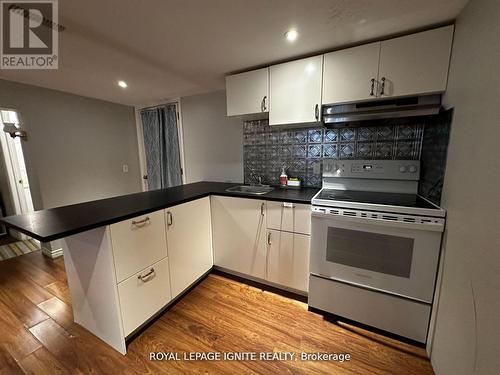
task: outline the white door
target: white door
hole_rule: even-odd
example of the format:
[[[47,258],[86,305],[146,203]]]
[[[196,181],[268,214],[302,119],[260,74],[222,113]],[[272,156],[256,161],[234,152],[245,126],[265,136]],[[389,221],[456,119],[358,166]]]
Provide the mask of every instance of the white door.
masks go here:
[[[270,68],[270,92],[269,125],[275,125],[299,123],[305,123],[320,122],[323,55],[308,58],[272,66]]]
[[[268,249],[266,275],[268,281],[301,291],[307,292],[308,288],[309,272],[309,236],[286,232],[273,230],[268,230],[267,238],[268,244]]]
[[[187,288],[205,273],[210,270],[213,264],[212,249],[210,202],[209,196],[169,208],[165,210],[169,261],[172,296],[174,298]]]
[[[214,255],[214,264],[229,270],[263,279],[265,278],[266,255],[266,231],[265,202],[260,200],[252,199],[212,196],[211,200]]]
[[[21,139],[18,137],[12,138],[6,134],[4,134],[6,142],[5,143],[8,149],[10,160],[12,167],[12,171],[15,183],[15,189],[14,196],[17,196],[20,208],[20,213],[26,213],[31,212],[34,210],[32,201],[27,173],[22,148]]]
[[[419,94],[444,92],[447,86],[448,70],[452,44],[454,25],[449,26],[381,42],[379,74],[379,93],[381,97],[402,96]]]
[[[267,112],[269,111],[268,101],[269,99],[269,67],[239,74],[228,76],[226,78],[227,115],[230,116],[252,114]]]
[[[323,91],[322,100],[322,104],[330,104],[375,99],[377,92],[377,83],[380,48],[380,42],[369,44],[329,53],[324,55]]]

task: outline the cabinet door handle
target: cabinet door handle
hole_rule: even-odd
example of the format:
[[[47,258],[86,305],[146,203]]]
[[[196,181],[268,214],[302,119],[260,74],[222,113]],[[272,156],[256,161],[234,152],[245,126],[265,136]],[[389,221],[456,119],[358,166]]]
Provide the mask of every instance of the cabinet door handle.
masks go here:
[[[375,80],[373,77],[371,80],[371,87],[370,96],[374,96]]]
[[[267,280],[269,278],[268,274],[269,264],[269,256],[271,244],[271,232],[269,232],[267,237],[267,241],[268,245],[266,251],[265,270],[265,276]]]
[[[261,111],[264,112],[265,112],[267,108],[266,107],[266,102],[267,96],[264,96],[261,102]]]
[[[316,121],[319,121],[319,106],[317,103],[315,106],[315,117]]]
[[[144,219],[137,221],[134,220],[130,223],[134,226],[138,227],[142,227],[146,225],[146,224],[150,222],[150,218],[149,217],[145,217]]]
[[[155,273],[155,272],[154,268],[151,268],[149,272],[143,275],[139,275],[138,278],[140,280],[144,282],[150,281],[149,280],[148,278]]]
[[[382,84],[381,85],[381,90],[380,95],[382,95],[380,96],[385,95],[385,85],[386,79],[387,78],[383,77],[381,79]]]
[[[265,203],[262,203],[261,206],[261,216],[264,216],[264,207]]]
[[[167,226],[171,226],[173,223],[173,216],[171,212],[169,211],[167,211]]]

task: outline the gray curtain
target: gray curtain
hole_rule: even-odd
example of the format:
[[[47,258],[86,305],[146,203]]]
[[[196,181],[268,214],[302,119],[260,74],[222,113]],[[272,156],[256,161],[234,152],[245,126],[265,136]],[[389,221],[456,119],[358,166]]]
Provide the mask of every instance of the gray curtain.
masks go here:
[[[181,173],[179,144],[177,122],[176,105],[172,104],[150,109],[141,110],[147,168],[149,190],[157,189],[175,186],[182,184]]]

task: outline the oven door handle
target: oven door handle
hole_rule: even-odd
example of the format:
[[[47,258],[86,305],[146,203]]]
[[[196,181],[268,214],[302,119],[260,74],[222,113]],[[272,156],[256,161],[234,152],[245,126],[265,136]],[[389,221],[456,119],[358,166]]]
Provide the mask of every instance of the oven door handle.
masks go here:
[[[428,231],[443,232],[444,228],[444,220],[440,219],[434,219],[438,222],[416,223],[399,221],[366,217],[340,215],[334,214],[315,212],[314,211],[310,214],[314,217],[319,218],[361,224],[367,224],[386,227],[410,229]],[[394,216],[389,214],[388,214],[388,216]]]

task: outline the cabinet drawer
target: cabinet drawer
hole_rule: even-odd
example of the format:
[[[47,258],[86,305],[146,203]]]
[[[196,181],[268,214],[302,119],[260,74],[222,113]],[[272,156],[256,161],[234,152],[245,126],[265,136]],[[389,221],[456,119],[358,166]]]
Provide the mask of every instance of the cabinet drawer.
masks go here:
[[[431,306],[427,304],[413,301],[388,294],[382,293],[327,279],[310,275],[310,280],[308,302],[309,306],[325,311],[405,337],[422,343],[426,342]]]
[[[117,282],[119,282],[167,256],[167,250],[165,224],[163,209],[152,213],[117,223],[110,226],[111,235]]]
[[[267,228],[272,229],[305,234],[310,234],[310,224],[311,220],[310,205],[304,204],[299,204],[283,202],[267,202]]]
[[[165,258],[160,261],[142,270],[129,278],[118,284],[118,289],[125,337],[127,336],[147,320],[168,303],[171,299],[169,276],[168,258]]]

